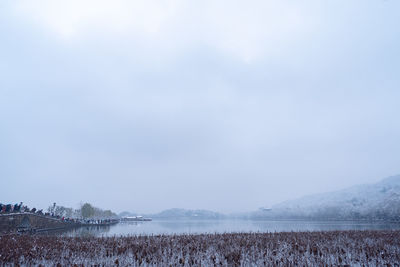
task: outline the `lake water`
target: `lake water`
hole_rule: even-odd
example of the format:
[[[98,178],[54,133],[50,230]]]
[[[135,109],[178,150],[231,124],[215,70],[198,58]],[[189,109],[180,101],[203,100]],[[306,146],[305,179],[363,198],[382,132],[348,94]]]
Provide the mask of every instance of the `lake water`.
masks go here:
[[[279,232],[302,231],[320,231],[343,230],[400,230],[400,223],[366,222],[344,221],[262,221],[240,220],[168,220],[164,221],[160,220],[155,220],[148,222],[142,222],[120,223],[112,226],[102,227],[83,227],[64,233],[64,235],[71,236],[115,236],[138,235],[175,234],[219,233],[232,232]]]

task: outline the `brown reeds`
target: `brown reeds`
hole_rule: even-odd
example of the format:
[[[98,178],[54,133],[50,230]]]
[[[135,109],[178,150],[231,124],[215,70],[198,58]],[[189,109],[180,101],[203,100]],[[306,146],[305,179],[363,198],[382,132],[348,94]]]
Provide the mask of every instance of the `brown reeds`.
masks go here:
[[[288,266],[344,266],[348,265],[371,266],[399,266],[400,258],[400,231],[332,231],[328,232],[300,232],[278,233],[237,233],[215,234],[183,235],[130,236],[126,237],[72,237],[50,236],[10,235],[0,237],[0,265],[18,265],[99,266],[193,266],[263,266],[267,265]]]

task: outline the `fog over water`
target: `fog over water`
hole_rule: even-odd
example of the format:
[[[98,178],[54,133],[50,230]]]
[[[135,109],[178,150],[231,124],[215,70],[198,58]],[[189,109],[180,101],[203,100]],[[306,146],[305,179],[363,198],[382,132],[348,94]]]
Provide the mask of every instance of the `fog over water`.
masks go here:
[[[60,234],[66,236],[121,236],[140,235],[181,234],[225,233],[262,232],[297,232],[320,231],[357,230],[399,230],[400,226],[398,223],[378,222],[336,221],[298,221],[294,220],[276,221],[262,221],[240,220],[172,220],[130,223],[122,223],[107,227],[91,226],[93,227],[81,227],[60,233],[55,231],[55,234]],[[49,232],[45,234],[54,234],[54,232]]]
[[[308,194],[337,190],[358,184],[378,182],[382,178],[400,173],[400,104],[400,34],[399,1],[368,0],[340,1],[182,1],[74,0],[50,1],[5,0],[0,2],[0,179],[0,203],[14,203],[22,201],[31,207],[46,208],[54,202],[60,205],[76,207],[82,202],[89,202],[98,207],[119,212],[126,210],[153,214],[167,208],[207,209],[229,213],[254,210]]]

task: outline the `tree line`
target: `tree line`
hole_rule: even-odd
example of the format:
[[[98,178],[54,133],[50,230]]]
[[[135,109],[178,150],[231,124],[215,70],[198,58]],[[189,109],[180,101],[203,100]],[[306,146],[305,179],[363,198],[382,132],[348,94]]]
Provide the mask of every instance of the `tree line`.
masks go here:
[[[51,215],[56,216],[68,218],[75,218],[94,219],[98,218],[102,219],[107,218],[116,218],[119,216],[110,210],[104,210],[100,208],[96,207],[89,203],[85,203],[80,205],[80,208],[76,209],[71,208],[69,207],[65,207],[60,205],[56,205],[56,203],[52,204],[54,205],[48,207],[48,211]]]

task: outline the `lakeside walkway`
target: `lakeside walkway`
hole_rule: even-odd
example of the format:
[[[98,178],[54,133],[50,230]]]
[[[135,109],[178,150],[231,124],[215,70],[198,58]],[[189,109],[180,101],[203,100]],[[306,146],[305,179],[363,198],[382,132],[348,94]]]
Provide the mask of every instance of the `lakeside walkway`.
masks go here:
[[[60,217],[48,215],[29,212],[17,212],[15,213],[4,213],[0,214],[0,233],[11,233],[16,232],[25,233],[23,232],[29,233],[49,231],[65,229],[84,226],[107,226],[119,223],[119,219],[76,219]]]

